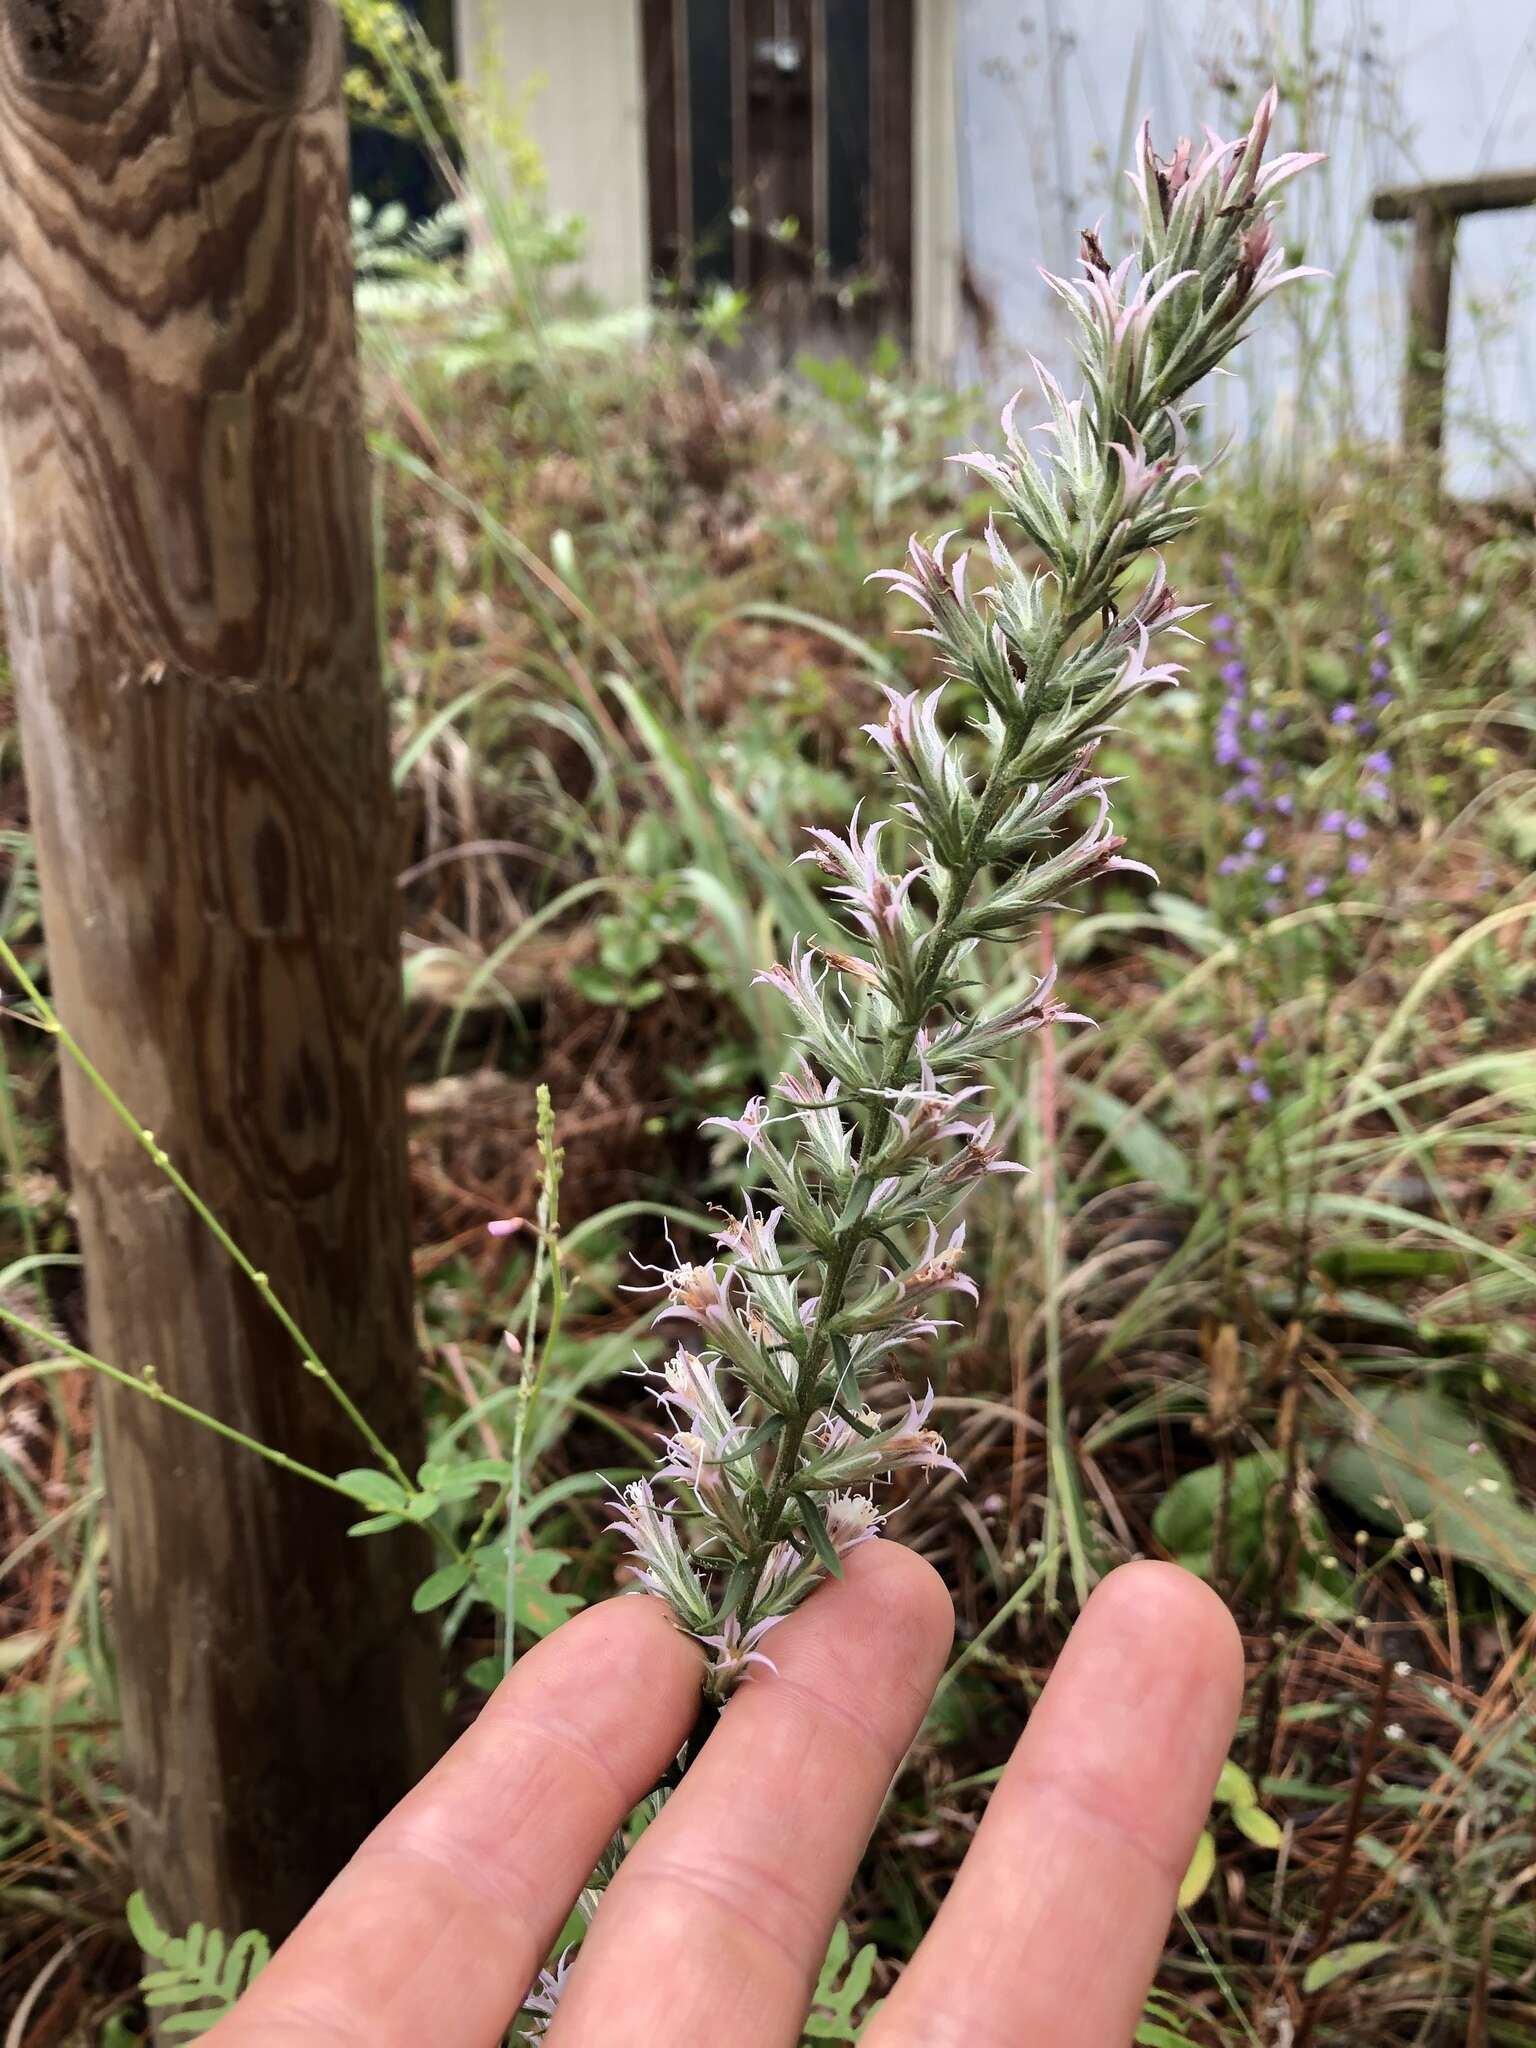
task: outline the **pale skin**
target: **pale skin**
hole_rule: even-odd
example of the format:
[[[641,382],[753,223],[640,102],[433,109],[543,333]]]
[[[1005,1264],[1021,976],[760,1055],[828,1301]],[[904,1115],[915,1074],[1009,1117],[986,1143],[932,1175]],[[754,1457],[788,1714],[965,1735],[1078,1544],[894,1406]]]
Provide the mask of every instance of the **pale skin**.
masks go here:
[[[367,1841],[232,2014],[206,2038],[224,2048],[495,2048],[612,1832],[667,1768],[695,1720],[699,1653],[656,1600],[624,1597],[587,1611],[527,1655],[458,1744]],[[673,1798],[624,1863],[588,1934],[547,2039],[562,2048],[794,2048],[833,1924],[894,1772],[921,1722],[951,1645],[952,1607],[937,1574],[908,1550],[878,1541],[851,1552],[844,1581],[826,1585],[767,1642],[777,1667],[743,1685]],[[1243,1677],[1240,1643],[1225,1609],[1203,1584],[1171,1566],[1140,1562],[1115,1571],[1092,1596],[1032,1714],[937,1920],[864,2039],[864,2048],[1127,2048],[1235,1722]]]

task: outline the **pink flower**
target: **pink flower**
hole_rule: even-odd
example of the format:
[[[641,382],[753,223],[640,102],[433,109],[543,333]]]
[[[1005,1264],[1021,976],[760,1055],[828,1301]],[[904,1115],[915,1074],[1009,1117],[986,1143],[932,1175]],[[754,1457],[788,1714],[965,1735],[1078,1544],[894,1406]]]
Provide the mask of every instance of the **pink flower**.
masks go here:
[[[749,1674],[752,1666],[759,1665],[777,1673],[777,1666],[757,1646],[768,1632],[784,1617],[778,1614],[754,1622],[743,1635],[739,1617],[733,1614],[725,1620],[718,1632],[698,1635],[698,1640],[717,1654],[709,1662],[710,1675],[718,1692],[729,1692]]]

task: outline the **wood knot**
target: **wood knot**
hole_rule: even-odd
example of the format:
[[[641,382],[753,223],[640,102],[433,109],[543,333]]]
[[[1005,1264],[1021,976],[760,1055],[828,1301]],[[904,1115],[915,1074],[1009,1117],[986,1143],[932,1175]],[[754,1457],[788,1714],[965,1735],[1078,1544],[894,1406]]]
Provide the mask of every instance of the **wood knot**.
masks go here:
[[[101,0],[5,0],[6,33],[23,76],[39,84],[89,84],[96,67],[96,37],[104,16]]]
[[[231,53],[248,76],[248,84],[260,98],[280,100],[299,96],[307,80],[316,31],[316,0],[234,0],[226,7],[231,33]]]

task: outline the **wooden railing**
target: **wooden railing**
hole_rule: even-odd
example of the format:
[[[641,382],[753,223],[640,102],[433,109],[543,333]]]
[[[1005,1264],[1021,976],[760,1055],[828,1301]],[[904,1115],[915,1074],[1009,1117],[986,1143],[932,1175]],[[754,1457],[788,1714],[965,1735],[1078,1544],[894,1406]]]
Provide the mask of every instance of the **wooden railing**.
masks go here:
[[[1407,355],[1404,378],[1402,435],[1405,449],[1422,453],[1432,465],[1437,463],[1443,437],[1445,380],[1456,235],[1459,221],[1466,214],[1536,205],[1536,170],[1499,173],[1381,190],[1372,197],[1372,217],[1379,222],[1413,222],[1413,247],[1409,286]]]

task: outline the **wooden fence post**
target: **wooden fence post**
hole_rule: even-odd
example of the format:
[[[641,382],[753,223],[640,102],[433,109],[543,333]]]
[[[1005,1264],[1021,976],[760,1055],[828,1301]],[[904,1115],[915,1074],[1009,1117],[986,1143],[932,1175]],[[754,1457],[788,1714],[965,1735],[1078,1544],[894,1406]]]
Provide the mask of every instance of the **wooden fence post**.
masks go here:
[[[343,1386],[405,1460],[420,1452],[413,1366],[392,809],[357,391],[338,28],[326,0],[0,0],[0,569],[39,863],[52,990],[66,1025],[269,1280]],[[128,1393],[103,1398],[124,1747],[136,1868],[160,1916],[283,1933],[435,1748],[437,1716],[433,1646],[408,1606],[419,1557],[407,1538],[348,1539],[348,1505]],[[65,1106],[96,1349],[327,1473],[371,1460],[264,1303],[95,1093],[65,1065]]]
[[[1444,400],[1457,227],[1464,214],[1536,205],[1536,171],[1515,171],[1381,190],[1372,197],[1372,218],[1380,223],[1412,221],[1413,239],[1409,284],[1402,436],[1405,450],[1423,455],[1437,468],[1443,439]]]

